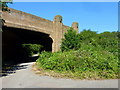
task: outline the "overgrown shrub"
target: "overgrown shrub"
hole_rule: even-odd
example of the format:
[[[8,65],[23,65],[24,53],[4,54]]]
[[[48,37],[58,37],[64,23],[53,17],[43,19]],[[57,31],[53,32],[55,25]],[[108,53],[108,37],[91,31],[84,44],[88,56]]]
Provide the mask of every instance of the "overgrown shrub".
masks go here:
[[[62,39],[61,50],[63,51],[67,51],[71,49],[72,49],[76,50],[80,48],[80,42],[79,44],[80,40],[79,42],[79,37],[78,33],[74,30],[72,29],[74,28],[70,28],[66,31],[68,32],[64,34],[64,39]]]
[[[77,34],[71,27],[69,30],[68,28],[68,33],[65,33],[65,38],[62,40],[61,49],[62,52],[51,53],[49,52],[44,52],[42,53],[37,61],[37,65],[41,68],[45,69],[46,70],[52,70],[57,72],[64,73],[69,77],[76,77],[80,79],[87,79],[96,78],[103,79],[114,78],[118,78],[119,70],[120,66],[118,60],[118,33],[116,32],[106,32],[99,34],[90,30],[85,30],[80,33]]]
[[[81,47],[79,48],[82,48],[82,46],[87,45],[92,45],[94,47],[103,48],[103,49],[108,51],[116,55],[118,54],[118,32],[105,32],[98,34],[96,32],[88,30],[84,30],[79,34],[80,38]]]
[[[102,33],[98,35],[98,39],[96,41],[98,44],[99,45],[104,49],[114,54],[118,54],[118,38],[117,34],[119,33],[115,32],[111,32],[113,33],[107,32],[103,32],[105,33]]]
[[[27,55],[25,56],[32,56],[34,54],[40,53],[40,52],[43,47],[42,45],[36,44],[22,44],[23,49],[25,54]]]
[[[90,44],[94,46],[97,46],[97,41],[96,43],[97,37],[97,33],[93,31],[89,30],[84,30],[80,33],[79,34],[80,40],[79,40],[81,44],[82,45],[86,45]],[[81,48],[82,48],[82,47],[81,46]]]
[[[118,71],[118,58],[113,55],[112,53],[105,51],[102,49],[96,49],[88,45],[85,46],[85,47],[79,50],[75,51],[71,50],[71,51],[55,53],[51,54],[53,53],[48,53],[46,52],[41,54],[38,60],[37,61],[38,65],[43,68],[47,70],[53,70],[57,72],[69,72],[73,73],[74,77],[76,74],[78,78],[82,78],[80,77],[79,76],[85,72],[87,72],[86,75],[89,72],[97,72],[97,77],[102,78],[117,78],[118,76],[117,77]],[[91,76],[91,78],[94,78],[94,73],[89,73]],[[90,78],[89,75],[87,75],[85,76]],[[104,75],[102,74],[103,72],[104,74]]]

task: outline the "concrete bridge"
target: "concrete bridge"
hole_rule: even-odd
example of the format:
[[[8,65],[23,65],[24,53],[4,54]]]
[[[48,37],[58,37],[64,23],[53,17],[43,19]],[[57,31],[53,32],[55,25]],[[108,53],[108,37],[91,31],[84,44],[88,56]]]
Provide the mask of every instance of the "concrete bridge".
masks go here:
[[[5,21],[4,25],[3,26],[3,43],[4,49],[5,47],[8,53],[8,47],[12,49],[9,51],[13,50],[13,46],[15,51],[16,50],[18,50],[14,48],[17,47],[14,45],[19,45],[21,43],[39,43],[46,47],[44,49],[50,51],[55,52],[60,50],[60,46],[61,40],[64,36],[64,34],[67,30],[66,29],[70,27],[65,25],[62,22],[62,16],[59,15],[55,16],[53,21],[48,20],[34,15],[13,9],[10,9],[10,12],[4,12],[3,11],[2,16]],[[74,22],[73,21],[72,27],[76,30],[78,31],[78,23]]]

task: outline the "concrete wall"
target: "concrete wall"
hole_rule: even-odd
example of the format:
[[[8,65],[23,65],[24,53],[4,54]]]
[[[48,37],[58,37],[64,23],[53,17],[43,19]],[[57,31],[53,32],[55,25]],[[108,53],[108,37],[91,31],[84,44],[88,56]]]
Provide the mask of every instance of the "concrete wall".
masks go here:
[[[35,31],[44,33],[49,34],[50,38],[52,38],[53,42],[52,47],[52,52],[55,52],[60,50],[60,46],[61,40],[64,36],[64,33],[68,31],[65,29],[69,28],[69,26],[63,25],[62,20],[62,16],[59,15],[55,16],[53,21],[47,20],[43,18],[36,16],[20,11],[14,9],[10,9],[10,12],[4,12],[3,11],[2,16],[5,21],[4,26],[9,27],[20,28],[22,29]],[[77,28],[76,23],[75,23],[72,25],[75,30],[78,30],[78,26]]]
[[[2,15],[5,20],[5,25],[12,27],[16,27],[21,28],[32,30],[40,32],[48,33],[48,34],[52,33],[53,27],[53,22],[49,20],[43,19],[45,18],[40,18],[40,17],[29,14],[24,12],[13,9],[10,9],[10,12],[4,12],[3,15]]]

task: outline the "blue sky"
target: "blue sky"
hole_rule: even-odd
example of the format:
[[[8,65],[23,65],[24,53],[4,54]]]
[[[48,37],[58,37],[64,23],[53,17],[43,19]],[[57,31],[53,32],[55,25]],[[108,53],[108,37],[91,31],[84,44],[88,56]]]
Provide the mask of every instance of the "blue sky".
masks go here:
[[[63,24],[69,26],[71,26],[72,22],[78,22],[79,24],[79,31],[82,31],[84,29],[91,29],[93,31],[97,31],[99,33],[106,31],[110,31],[110,32],[119,30],[118,29],[118,3],[116,2],[15,2],[12,4],[8,4],[9,7],[22,11],[38,16],[46,19],[53,20],[54,16],[57,15],[62,15],[63,19]]]

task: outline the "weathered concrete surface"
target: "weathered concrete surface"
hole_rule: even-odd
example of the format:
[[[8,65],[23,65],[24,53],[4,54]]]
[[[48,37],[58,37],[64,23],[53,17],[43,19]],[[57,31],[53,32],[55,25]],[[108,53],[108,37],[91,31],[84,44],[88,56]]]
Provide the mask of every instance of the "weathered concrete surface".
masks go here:
[[[62,22],[62,16],[58,15],[55,16],[53,21],[48,20],[34,15],[20,11],[13,9],[10,8],[10,12],[3,12],[2,14],[3,18],[5,21],[4,26],[8,27],[17,28],[28,30],[39,32],[45,33],[50,35],[50,36],[53,40],[52,48],[52,52],[55,52],[60,50],[60,46],[61,40],[64,36],[64,32],[65,33],[67,28],[69,28],[69,26],[64,25]],[[78,31],[78,23],[76,24],[75,22],[72,26],[74,29]]]
[[[14,74],[12,74],[8,76],[0,78],[0,81],[2,78],[2,88],[118,88],[118,81],[117,79],[105,80],[79,80],[63,79],[59,79],[47,76],[41,76],[34,74],[34,73],[31,69],[31,67],[33,63],[34,62],[30,63],[24,63],[19,65],[24,65],[26,69],[23,69],[19,70]]]

